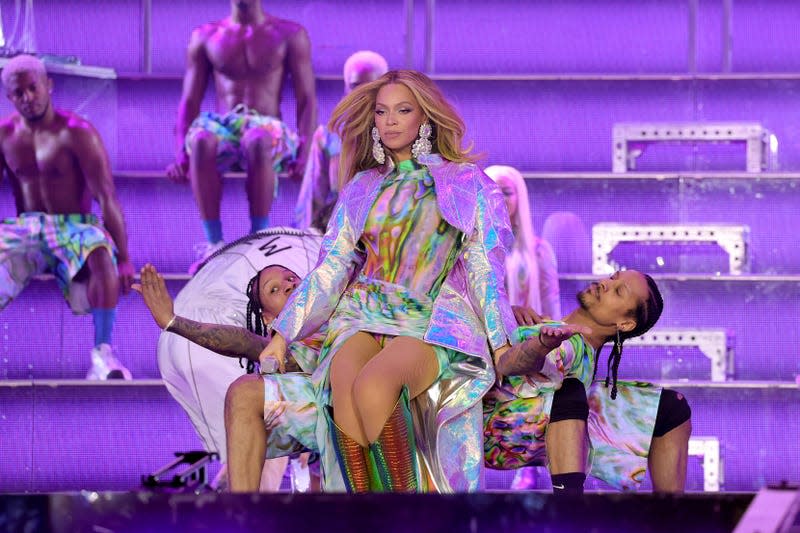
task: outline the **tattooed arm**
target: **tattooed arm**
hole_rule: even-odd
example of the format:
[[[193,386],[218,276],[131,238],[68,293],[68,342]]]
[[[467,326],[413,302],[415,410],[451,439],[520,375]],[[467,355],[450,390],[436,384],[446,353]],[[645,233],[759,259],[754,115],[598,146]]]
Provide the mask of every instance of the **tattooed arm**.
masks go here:
[[[267,337],[262,337],[240,327],[227,325],[218,325],[198,322],[179,316],[175,316],[175,320],[170,324],[166,331],[177,334],[207,349],[228,357],[244,357],[251,361],[258,361],[258,356],[271,339]]]

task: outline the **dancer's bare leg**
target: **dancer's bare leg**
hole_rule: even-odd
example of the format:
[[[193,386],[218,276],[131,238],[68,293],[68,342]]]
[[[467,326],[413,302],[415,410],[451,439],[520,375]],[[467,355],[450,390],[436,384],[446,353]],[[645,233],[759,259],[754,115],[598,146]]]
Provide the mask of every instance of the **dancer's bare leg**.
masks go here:
[[[189,175],[196,202],[198,206],[202,220],[220,220],[220,207],[222,195],[222,178],[216,167],[217,147],[217,138],[210,132],[202,131],[195,134],[192,139],[192,143],[189,170]]]
[[[274,171],[271,157],[273,140],[270,134],[262,129],[255,128],[247,131],[241,142],[247,162],[246,190],[248,198],[251,217],[265,217],[269,214],[274,197],[276,176]]]
[[[551,475],[563,474],[573,472],[586,472],[586,465],[588,454],[588,447],[587,426],[585,421],[574,419],[572,420],[564,420],[548,424],[545,439],[549,463],[549,468]]]
[[[263,379],[258,375],[251,374],[242,376],[232,383],[228,390],[225,402],[225,420],[228,457],[228,471],[229,487],[231,492],[255,492],[259,490],[266,451],[267,434],[264,417],[264,403],[265,399]]]
[[[648,458],[648,467],[653,486],[654,492],[677,493],[684,492],[686,479],[688,452],[688,444],[692,429],[691,421],[690,419],[661,436],[662,437],[653,437]]]

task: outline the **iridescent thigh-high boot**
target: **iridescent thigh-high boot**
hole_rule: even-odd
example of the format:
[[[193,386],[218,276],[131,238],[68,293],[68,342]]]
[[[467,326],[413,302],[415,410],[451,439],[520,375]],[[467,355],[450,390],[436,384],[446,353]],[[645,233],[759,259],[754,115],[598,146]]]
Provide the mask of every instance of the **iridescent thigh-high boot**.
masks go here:
[[[348,493],[364,493],[370,491],[370,476],[368,472],[368,459],[369,449],[362,446],[343,431],[335,422],[329,407],[325,407],[324,411],[328,424],[335,452]]]
[[[416,446],[412,418],[409,406],[409,395],[407,387],[403,387],[396,405],[386,422],[377,440],[369,445],[370,458],[378,478],[373,480],[373,487],[379,479],[384,491],[393,492],[419,492],[420,486],[416,455]]]

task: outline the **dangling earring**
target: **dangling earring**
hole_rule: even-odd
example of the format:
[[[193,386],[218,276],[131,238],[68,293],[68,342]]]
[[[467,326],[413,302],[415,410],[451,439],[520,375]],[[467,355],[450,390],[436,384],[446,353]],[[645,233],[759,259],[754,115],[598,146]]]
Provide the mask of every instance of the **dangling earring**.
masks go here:
[[[420,125],[418,137],[413,144],[411,150],[413,158],[419,161],[420,157],[430,154],[433,146],[429,140],[432,134],[432,125],[427,121]]]
[[[621,349],[622,343],[620,337],[619,329],[617,329],[616,332],[615,348],[617,353],[619,354],[621,353]]]
[[[372,153],[374,158],[379,164],[383,164],[385,161],[385,152],[382,145],[379,132],[377,127],[373,126],[371,133],[373,141],[372,149]]]

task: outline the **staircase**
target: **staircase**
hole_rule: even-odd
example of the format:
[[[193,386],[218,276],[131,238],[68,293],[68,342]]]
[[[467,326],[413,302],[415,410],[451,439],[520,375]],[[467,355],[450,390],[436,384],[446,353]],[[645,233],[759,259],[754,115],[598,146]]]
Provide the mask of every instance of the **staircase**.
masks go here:
[[[392,66],[427,70],[460,109],[477,150],[488,155],[482,164],[510,164],[526,173],[535,230],[541,235],[546,219],[556,211],[576,214],[586,235],[561,231],[555,247],[561,263],[562,310],[574,308],[574,294],[593,278],[591,250],[566,256],[598,224],[707,227],[725,225],[748,228],[746,271],[731,273],[729,253],[712,243],[620,242],[608,252],[609,262],[653,273],[666,299],[659,330],[724,331],[727,368],[722,373],[701,346],[652,342],[626,345],[619,378],[662,381],[685,394],[692,405],[696,452],[716,440],[719,447],[718,486],[725,491],[754,491],[767,484],[800,481],[800,391],[797,380],[800,369],[800,248],[795,230],[800,202],[800,119],[800,55],[795,38],[800,9],[794,3],[675,0],[636,3],[455,0],[318,1],[265,2],[267,11],[305,24],[312,42],[321,122],[327,117],[342,93],[341,66],[351,52],[367,48],[382,52]],[[114,338],[117,354],[136,377],[132,383],[83,382],[92,343],[92,318],[72,316],[51,278],[34,281],[0,316],[0,492],[136,489],[143,475],[170,461],[174,451],[201,448],[186,416],[163,388],[156,365],[155,347],[159,332],[137,294],[121,298]],[[173,157],[173,130],[190,28],[227,15],[228,3],[215,0],[125,0],[101,3],[72,0],[35,4],[37,42],[40,52],[78,56],[86,67],[55,75],[55,105],[80,112],[94,123],[106,142],[127,222],[131,257],[137,267],[149,261],[168,276],[171,293],[179,292],[202,232],[190,188],[166,181],[163,170]],[[614,123],[758,122],[779,139],[779,171],[746,173],[745,151],[730,143],[651,143],[632,172],[612,173],[612,134]],[[244,234],[249,226],[243,181],[235,175],[224,180],[223,227],[228,242]],[[271,216],[274,225],[290,224],[299,185],[282,178]],[[709,463],[699,451],[690,460],[688,490],[708,490]],[[0,215],[13,216],[14,206],[7,180],[0,183]],[[488,472],[489,489],[507,489],[511,473]],[[294,125],[294,102],[289,88],[284,91],[283,119]],[[3,26],[11,27],[13,10],[2,0]],[[214,102],[211,87],[204,108]],[[4,99],[0,113],[11,111]]]

